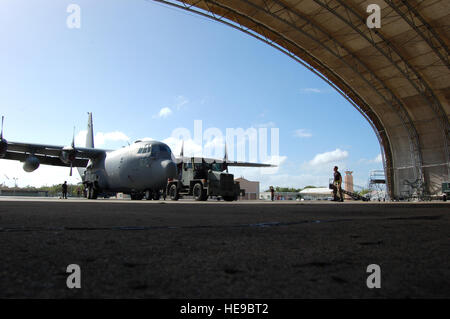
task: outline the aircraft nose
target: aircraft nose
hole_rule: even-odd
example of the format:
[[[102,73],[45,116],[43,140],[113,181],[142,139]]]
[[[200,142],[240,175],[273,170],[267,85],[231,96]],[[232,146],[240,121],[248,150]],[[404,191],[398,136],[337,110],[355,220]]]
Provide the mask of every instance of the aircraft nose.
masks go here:
[[[169,160],[166,160],[161,162],[161,165],[166,175],[166,178],[175,178],[177,174],[177,169],[176,165],[173,161]]]

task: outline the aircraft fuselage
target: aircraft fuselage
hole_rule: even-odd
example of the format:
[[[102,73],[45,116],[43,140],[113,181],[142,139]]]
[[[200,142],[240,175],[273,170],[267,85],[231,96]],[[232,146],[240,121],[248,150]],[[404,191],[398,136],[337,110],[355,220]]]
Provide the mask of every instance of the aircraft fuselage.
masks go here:
[[[176,176],[176,165],[171,150],[166,144],[156,141],[139,141],[131,145],[118,150],[106,153],[104,158],[100,158],[90,161],[85,173],[84,180],[87,183],[94,183],[100,191],[115,192],[131,193],[144,192],[148,190],[155,191],[165,188],[168,178],[172,178]]]

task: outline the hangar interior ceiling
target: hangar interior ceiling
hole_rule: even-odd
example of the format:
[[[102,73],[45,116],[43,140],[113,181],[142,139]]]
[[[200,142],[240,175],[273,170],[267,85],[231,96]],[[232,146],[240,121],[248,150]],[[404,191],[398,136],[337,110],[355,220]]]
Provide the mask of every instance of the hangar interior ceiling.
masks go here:
[[[392,198],[418,194],[440,194],[442,182],[449,181],[450,167],[449,149],[450,77],[449,66],[450,1],[445,0],[273,0],[153,0],[196,13],[224,23],[261,40],[285,53],[324,79],[350,102],[371,124],[380,142],[389,193]],[[366,10],[370,4],[377,4],[381,9],[381,27],[372,29],[367,26],[367,18],[372,14]]]

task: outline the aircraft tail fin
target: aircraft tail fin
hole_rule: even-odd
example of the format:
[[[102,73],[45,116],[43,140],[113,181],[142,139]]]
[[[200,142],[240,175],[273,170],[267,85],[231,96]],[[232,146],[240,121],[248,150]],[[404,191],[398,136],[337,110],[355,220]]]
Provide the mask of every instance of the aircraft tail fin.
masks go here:
[[[94,135],[93,124],[93,120],[92,113],[90,112],[87,114],[89,115],[88,122],[87,132],[86,141],[86,147],[89,148],[94,148]]]

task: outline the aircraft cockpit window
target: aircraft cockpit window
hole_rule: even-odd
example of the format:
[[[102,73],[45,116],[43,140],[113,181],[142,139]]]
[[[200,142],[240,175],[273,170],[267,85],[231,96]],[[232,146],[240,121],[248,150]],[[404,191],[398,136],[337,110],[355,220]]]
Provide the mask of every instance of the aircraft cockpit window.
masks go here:
[[[150,153],[151,151],[152,146],[150,145],[151,144],[147,145],[143,147],[139,148],[138,153],[139,154],[141,154]]]
[[[153,146],[151,149],[151,156],[153,157],[157,157],[160,151],[160,145],[156,145],[158,144],[154,145]]]
[[[161,158],[167,159],[165,158],[171,158],[171,152],[170,148],[166,145],[162,145],[158,146],[160,147],[160,154]]]

